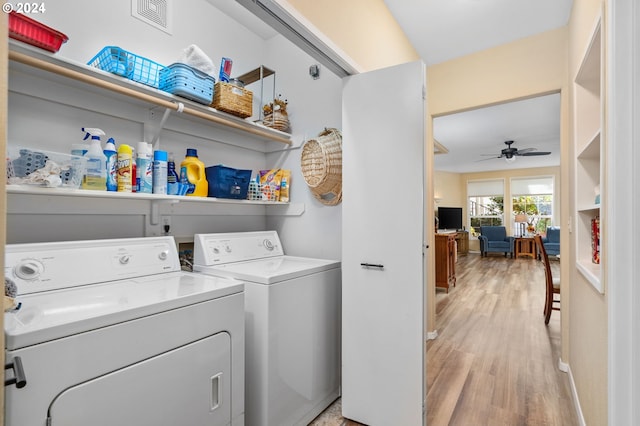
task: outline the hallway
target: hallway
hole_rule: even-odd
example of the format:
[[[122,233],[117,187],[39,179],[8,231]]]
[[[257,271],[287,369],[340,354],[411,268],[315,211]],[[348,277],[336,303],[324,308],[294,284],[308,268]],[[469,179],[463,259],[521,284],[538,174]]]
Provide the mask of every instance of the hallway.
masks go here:
[[[478,253],[459,257],[456,265],[457,285],[447,293],[437,290],[437,339],[429,341],[427,345],[428,369],[427,424],[431,426],[452,425],[578,425],[570,391],[569,376],[558,369],[560,353],[560,314],[555,310],[547,327],[544,323],[543,311],[544,295],[544,268],[541,262],[525,258],[513,259],[495,255],[483,258]],[[559,276],[559,262],[551,261],[553,276]]]

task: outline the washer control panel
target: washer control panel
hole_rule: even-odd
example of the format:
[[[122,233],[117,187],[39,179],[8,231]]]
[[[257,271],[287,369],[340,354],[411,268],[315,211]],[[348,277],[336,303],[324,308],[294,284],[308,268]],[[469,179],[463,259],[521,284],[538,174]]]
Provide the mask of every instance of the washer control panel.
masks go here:
[[[5,277],[12,279],[17,285],[19,295],[111,281],[176,271],[180,271],[180,265],[175,243],[172,237],[157,237],[155,238],[142,238],[43,243],[7,245],[5,249]]]
[[[276,231],[260,231],[258,232],[234,233],[208,234],[196,234],[194,237],[194,264],[208,266],[242,261],[260,259],[271,257],[284,255],[280,240]]]

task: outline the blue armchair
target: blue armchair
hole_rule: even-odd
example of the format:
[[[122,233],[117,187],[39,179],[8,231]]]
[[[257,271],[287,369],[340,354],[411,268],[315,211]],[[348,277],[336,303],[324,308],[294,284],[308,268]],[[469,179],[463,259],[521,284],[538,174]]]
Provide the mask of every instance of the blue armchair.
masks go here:
[[[560,254],[560,227],[548,227],[546,231],[546,237],[543,237],[542,240],[543,245],[547,254],[555,256]]]
[[[480,236],[479,234],[481,256],[487,256],[487,253],[492,252],[503,252],[506,258],[508,253],[513,258],[514,244],[514,237],[506,235],[506,228],[503,226],[480,226]]]

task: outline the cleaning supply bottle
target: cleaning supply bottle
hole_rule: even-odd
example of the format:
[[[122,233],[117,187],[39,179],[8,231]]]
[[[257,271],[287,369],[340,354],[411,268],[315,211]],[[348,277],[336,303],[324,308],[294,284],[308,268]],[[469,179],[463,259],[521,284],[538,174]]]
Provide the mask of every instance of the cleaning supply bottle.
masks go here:
[[[168,156],[166,151],[157,150],[154,152],[153,169],[153,194],[167,194],[168,163],[167,160]]]
[[[204,197],[208,196],[208,183],[206,179],[205,167],[204,163],[200,160],[198,158],[196,149],[188,148],[185,159],[181,162],[180,169],[180,182],[189,185],[186,195],[191,196],[200,196]]]
[[[114,138],[109,138],[106,144],[103,152],[106,158],[106,187],[107,191],[117,191],[117,152],[115,146],[115,142]]]
[[[101,129],[93,128],[84,128],[83,126],[82,130],[85,134],[84,140],[91,138],[89,146],[84,156],[87,158],[86,172],[82,184],[82,189],[101,190],[106,190],[106,157],[103,152],[100,140],[100,136],[104,136],[105,134]]]
[[[179,190],[179,176],[175,169],[175,163],[173,153],[171,152],[168,157],[167,170],[167,195],[177,195]]]
[[[136,180],[137,192],[146,193],[153,193],[153,173],[152,150],[151,144],[144,142],[139,142],[137,151],[136,170],[137,175]]]
[[[130,146],[122,143],[118,148],[117,159],[117,188],[118,192],[132,192],[132,150]]]
[[[132,150],[131,157],[131,192],[133,193],[137,192],[138,183],[137,182],[137,157],[136,150],[132,145],[131,150]]]

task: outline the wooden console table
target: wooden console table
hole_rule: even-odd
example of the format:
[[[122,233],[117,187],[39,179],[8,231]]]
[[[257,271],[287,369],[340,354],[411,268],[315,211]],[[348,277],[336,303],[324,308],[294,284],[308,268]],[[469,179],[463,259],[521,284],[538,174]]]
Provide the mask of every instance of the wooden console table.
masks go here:
[[[531,237],[516,237],[514,243],[514,258],[523,257],[537,258],[535,239]]]
[[[435,257],[436,279],[436,287],[446,288],[447,293],[450,286],[455,286],[456,282],[455,267],[455,259],[456,253],[455,249],[456,233],[443,233],[435,235]]]

